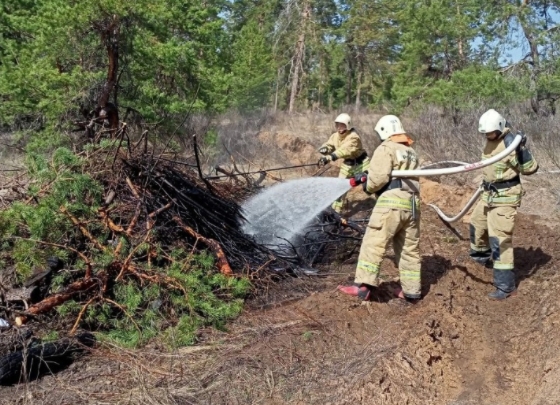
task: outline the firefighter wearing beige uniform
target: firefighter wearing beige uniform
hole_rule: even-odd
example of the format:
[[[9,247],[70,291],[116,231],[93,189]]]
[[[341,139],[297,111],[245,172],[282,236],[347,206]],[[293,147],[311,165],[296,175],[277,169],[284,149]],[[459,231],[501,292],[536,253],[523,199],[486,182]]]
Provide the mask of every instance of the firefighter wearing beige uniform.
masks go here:
[[[323,165],[339,159],[343,159],[338,177],[348,179],[366,170],[370,162],[367,153],[363,147],[360,137],[351,126],[351,119],[348,114],[342,113],[335,118],[335,127],[337,131],[330,136],[329,140],[320,147],[318,151],[325,156],[319,159],[319,164]],[[333,203],[332,208],[337,212],[341,214],[346,197],[345,194]]]
[[[538,169],[538,164],[525,144],[527,139],[523,134],[523,139],[518,148],[504,159],[483,169],[483,185],[484,191],[471,216],[470,231],[471,250],[470,255],[473,259],[482,264],[488,265],[492,264],[495,291],[489,294],[490,298],[499,300],[504,299],[513,294],[516,289],[512,240],[516,213],[521,201],[523,191],[520,180],[520,174],[529,175],[535,173]],[[479,121],[479,132],[486,135],[487,140],[482,156],[483,160],[499,154],[511,144],[515,136],[506,125],[506,121],[497,111],[490,109],[482,115]]]
[[[366,193],[376,195],[377,201],[372,212],[361,246],[355,277],[355,283],[351,286],[338,286],[341,292],[358,297],[364,300],[369,300],[373,289],[378,283],[380,266],[389,243],[392,241],[399,270],[402,290],[396,292],[397,297],[413,300],[421,299],[421,261],[419,249],[420,223],[418,206],[419,202],[419,183],[417,177],[391,179],[392,170],[417,170],[418,162],[416,152],[411,147],[412,141],[405,132],[398,117],[390,114],[381,118],[375,128],[383,142],[374,152],[368,173],[358,175],[350,181],[352,187],[362,183]]]

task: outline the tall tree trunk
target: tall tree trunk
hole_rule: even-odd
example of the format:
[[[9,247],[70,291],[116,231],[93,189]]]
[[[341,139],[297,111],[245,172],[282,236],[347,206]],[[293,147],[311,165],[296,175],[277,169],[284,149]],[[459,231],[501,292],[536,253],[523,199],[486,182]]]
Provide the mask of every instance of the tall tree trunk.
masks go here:
[[[363,71],[359,71],[358,74],[357,79],[356,90],[355,107],[355,111],[358,112],[361,105],[361,87],[362,83],[361,82],[363,73],[361,72]]]
[[[99,26],[101,38],[107,50],[108,62],[107,78],[98,99],[98,116],[107,121],[111,130],[111,134],[114,135],[118,129],[119,125],[119,118],[117,105],[108,101],[114,91],[114,101],[117,102],[116,87],[118,72],[119,47],[120,33],[120,21],[118,16],[115,15],[103,21]]]
[[[303,6],[303,9],[300,28],[300,32],[298,36],[298,40],[296,44],[296,48],[294,56],[292,59],[292,78],[290,94],[288,111],[290,114],[294,111],[298,90],[300,78],[300,71],[303,71],[303,63],[305,44],[305,35],[307,27],[307,23],[310,17],[310,12],[309,5],[306,1]]]
[[[298,37],[298,40],[296,46],[296,51],[293,60],[292,67],[292,80],[290,93],[289,106],[288,110],[290,114],[294,111],[295,107],[295,103],[298,91],[299,79],[299,74],[302,67],[303,54],[305,37],[305,33],[301,32]]]
[[[359,49],[356,57],[357,61],[357,71],[358,69],[356,80],[356,90],[355,107],[355,111],[358,112],[361,105],[361,92],[363,83],[362,83],[364,76],[364,49]]]
[[[529,25],[530,23],[525,20],[522,15],[524,7],[528,6],[528,1],[524,0],[519,14],[518,19],[523,31],[525,37],[529,44],[530,52],[532,63],[530,74],[530,89],[532,94],[531,99],[531,107],[536,114],[540,114],[540,104],[537,92],[538,92],[537,83],[540,71],[540,58],[537,41]]]
[[[279,86],[279,85],[281,74],[282,69],[280,67],[277,71],[277,75],[276,86],[274,104],[274,112],[276,112],[278,107]]]
[[[460,62],[460,66],[462,67],[464,66],[466,61],[465,59],[463,39],[462,34],[460,34],[458,40],[458,50]],[[456,6],[457,12],[457,16],[460,17],[461,15],[461,10],[459,2],[457,2]],[[462,26],[461,29],[462,31]]]

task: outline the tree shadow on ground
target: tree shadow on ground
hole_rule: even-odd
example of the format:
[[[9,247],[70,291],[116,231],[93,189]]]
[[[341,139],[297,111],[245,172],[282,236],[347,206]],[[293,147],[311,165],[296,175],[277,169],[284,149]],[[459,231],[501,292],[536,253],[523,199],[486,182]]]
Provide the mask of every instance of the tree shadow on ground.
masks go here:
[[[463,266],[453,266],[465,274],[465,276],[480,284],[492,285],[492,282],[487,281],[477,276],[468,270],[467,267]],[[486,267],[486,271],[492,271],[491,268]]]
[[[538,248],[530,247],[529,249],[525,248],[519,248],[514,248],[515,271],[518,283],[525,279],[532,277],[544,267],[552,258],[552,256],[546,253],[539,247]]]
[[[422,256],[422,296],[425,297],[430,292],[432,285],[436,285],[443,276],[450,270],[455,268],[463,272],[468,273],[469,276],[476,279],[476,277],[469,273],[465,266],[458,265],[454,265],[450,259],[439,255],[434,254],[429,256]],[[478,282],[483,280],[477,279]]]

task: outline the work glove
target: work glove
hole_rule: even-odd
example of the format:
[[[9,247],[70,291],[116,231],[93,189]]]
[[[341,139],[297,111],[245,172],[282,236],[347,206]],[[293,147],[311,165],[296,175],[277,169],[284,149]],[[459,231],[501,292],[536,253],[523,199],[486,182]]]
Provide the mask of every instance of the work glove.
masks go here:
[[[319,147],[318,151],[320,154],[327,155],[329,152],[329,148],[326,146],[324,146],[320,148]]]
[[[350,183],[351,187],[355,187],[361,184],[363,184],[367,182],[367,172],[363,172],[365,173],[360,173],[356,174],[353,178],[350,179]]]
[[[321,167],[331,162],[332,160],[330,155],[326,155],[328,156],[321,157],[318,161],[318,165]]]
[[[323,166],[326,165],[326,164],[336,160],[337,158],[337,157],[333,152],[332,154],[325,156],[319,159],[318,164],[319,166]]]

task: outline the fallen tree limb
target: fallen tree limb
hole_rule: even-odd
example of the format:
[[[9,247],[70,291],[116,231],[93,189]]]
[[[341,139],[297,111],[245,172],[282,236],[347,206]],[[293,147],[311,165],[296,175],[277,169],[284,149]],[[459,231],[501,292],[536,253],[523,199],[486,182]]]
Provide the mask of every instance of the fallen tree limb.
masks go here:
[[[35,315],[47,312],[72,298],[77,293],[86,291],[98,284],[98,278],[81,279],[73,283],[68,286],[65,291],[50,296],[28,308],[25,314]],[[19,327],[27,321],[27,317],[22,315],[23,316],[16,317],[16,323]]]
[[[185,225],[182,221],[178,216],[174,216],[172,219],[186,232],[190,235],[198,240],[202,241],[215,254],[217,258],[217,264],[221,274],[228,275],[232,275],[233,272],[230,266],[223,250],[218,242],[212,239],[206,238],[199,234],[191,228]]]

